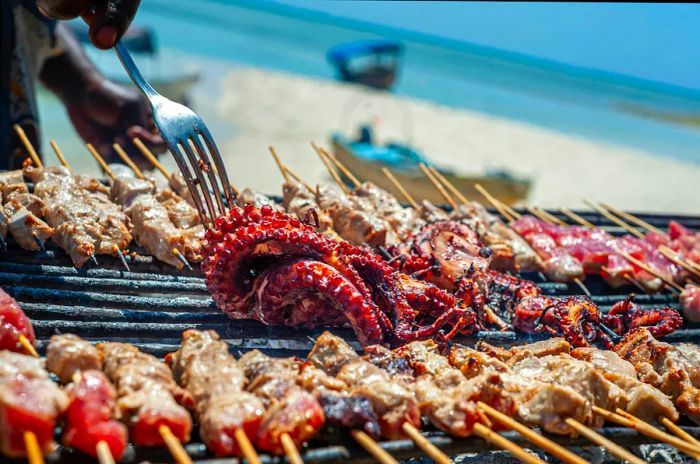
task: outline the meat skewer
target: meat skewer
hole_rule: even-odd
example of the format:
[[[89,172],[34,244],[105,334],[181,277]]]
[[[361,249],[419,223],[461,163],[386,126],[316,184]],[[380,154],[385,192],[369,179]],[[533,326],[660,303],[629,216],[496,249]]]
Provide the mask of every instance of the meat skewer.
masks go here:
[[[159,188],[154,180],[152,182],[155,187],[156,199],[166,208],[170,220],[176,227],[181,229],[185,242],[184,257],[176,247],[172,252],[179,258],[186,258],[181,260],[189,270],[193,270],[188,261],[198,262],[201,261],[201,250],[204,233],[204,228],[201,223],[198,211],[181,197],[169,190]],[[147,180],[146,178],[133,161],[128,155],[118,144],[114,144],[114,149],[132,170],[138,179]]]
[[[32,356],[37,357],[39,356],[34,346],[36,341],[34,331],[31,323],[29,319],[13,298],[0,288],[0,350],[5,350],[17,352],[22,349]]]
[[[424,400],[417,399],[413,392],[414,386],[407,382],[412,382],[406,375],[412,376],[404,368],[392,373],[370,361],[372,354],[365,358],[359,357],[345,341],[325,331],[317,340],[308,358],[314,365],[349,385],[353,390],[362,392],[370,398],[376,411],[382,414],[380,421],[382,428],[382,434],[389,437],[396,437],[408,428],[415,430],[420,414],[417,410],[419,400],[426,404],[420,408],[437,427],[459,436],[474,434],[510,451],[524,462],[535,463],[542,462],[504,438],[496,434],[458,408],[435,409],[429,404],[440,397],[430,393],[432,381],[424,383],[422,390],[429,394]],[[384,358],[384,353],[382,347],[377,346],[379,358]],[[388,367],[392,364],[389,360]]]
[[[249,439],[257,435],[263,415],[264,407],[260,399],[243,390],[246,380],[243,372],[229,352],[228,345],[220,340],[218,335],[212,331],[187,330],[183,332],[181,345],[177,351],[166,356],[166,361],[170,366],[178,383],[190,393],[195,403],[195,410],[200,426],[200,437],[211,452],[218,456],[225,456],[243,454],[250,463],[259,463],[259,459]]]
[[[62,166],[66,168],[71,175],[73,175],[73,172],[68,163],[57,144],[54,140],[50,140],[50,145],[58,158]],[[114,252],[118,257],[123,267],[128,271],[130,271],[130,268],[128,264],[122,251],[116,243],[112,247]]]
[[[53,236],[54,230],[43,219],[47,211],[45,203],[35,195],[30,192],[24,180],[22,170],[0,173],[0,238],[2,238],[3,248],[6,249],[4,238],[8,233],[12,236],[20,247],[29,251],[44,251],[44,242]]]
[[[138,244],[142,246],[146,251],[158,259],[181,269],[184,265],[182,251],[185,247],[185,238],[180,230],[171,221],[167,209],[155,198],[155,188],[152,183],[145,180],[116,175],[109,167],[101,156],[92,146],[88,144],[88,149],[92,155],[96,159],[113,183],[110,194],[122,207],[131,220],[133,226],[132,230]],[[176,248],[181,257],[173,253]]]
[[[47,370],[55,374],[63,384],[69,384],[67,388],[69,403],[66,413],[66,426],[64,430],[63,441],[65,446],[74,448],[98,458],[102,464],[116,460],[120,460],[127,446],[128,434],[126,426],[116,420],[113,416],[116,400],[116,390],[102,371],[102,361],[99,351],[91,344],[71,334],[52,336],[47,349]]]

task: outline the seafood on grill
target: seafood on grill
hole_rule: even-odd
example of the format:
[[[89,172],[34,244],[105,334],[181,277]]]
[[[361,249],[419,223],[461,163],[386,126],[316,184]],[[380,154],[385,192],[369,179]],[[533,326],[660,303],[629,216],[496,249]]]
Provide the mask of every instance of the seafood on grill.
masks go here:
[[[208,289],[219,308],[233,318],[252,318],[271,325],[290,325],[308,327],[327,325],[350,324],[362,344],[383,343],[395,344],[440,335],[448,339],[460,331],[469,332],[476,330],[476,315],[451,295],[425,282],[412,282],[411,278],[396,271],[380,257],[367,249],[331,239],[317,232],[313,228],[290,216],[274,211],[268,206],[256,208],[248,204],[244,209],[233,208],[228,215],[217,218],[215,226],[207,232],[203,267]],[[439,332],[444,328],[450,328],[446,335]]]

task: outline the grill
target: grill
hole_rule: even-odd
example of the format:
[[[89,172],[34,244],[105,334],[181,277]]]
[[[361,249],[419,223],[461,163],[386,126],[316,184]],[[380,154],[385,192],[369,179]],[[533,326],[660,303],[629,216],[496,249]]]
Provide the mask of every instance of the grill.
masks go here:
[[[217,310],[207,292],[201,272],[174,269],[147,256],[128,257],[131,272],[126,272],[116,258],[99,256],[99,266],[89,263],[82,270],[75,269],[68,257],[50,242],[44,252],[31,253],[21,250],[8,236],[8,248],[0,263],[0,285],[17,300],[34,323],[40,353],[44,350],[51,334],[71,332],[93,342],[116,340],[132,343],[144,351],[160,357],[178,348],[182,331],[189,328],[214,329],[229,343],[234,353],[257,349],[274,356],[306,356],[322,329],[310,331],[268,327],[254,321],[233,321]],[[303,454],[305,462],[372,462],[371,457],[347,437],[339,436],[325,441],[311,442]],[[426,427],[429,439],[448,454],[483,453],[492,449],[481,439],[455,439]],[[636,288],[611,289],[599,278],[590,275],[584,282],[593,294],[592,298],[604,312]],[[509,332],[483,331],[471,338],[457,340],[470,344],[478,338],[503,346],[533,341],[537,337]],[[650,444],[649,439],[629,429],[608,426],[600,432],[620,445],[631,446]],[[536,282],[546,294],[559,296],[582,293],[577,285],[547,282],[538,274],[523,276]],[[700,217],[638,214],[637,216],[663,229],[672,218],[693,230],[700,231]],[[166,461],[169,457],[164,449],[140,449],[130,448],[123,462]],[[422,456],[421,452],[410,440],[381,443],[397,459],[408,459]],[[700,344],[700,324],[686,323],[684,327],[665,339],[671,342],[692,342]],[[667,305],[677,308],[677,301],[671,293],[639,294],[635,301],[642,305]],[[642,447],[644,452],[657,457],[662,462],[681,462],[681,455],[665,447]],[[555,441],[572,448],[583,447],[583,454],[601,452],[582,438],[552,437]],[[581,217],[616,234],[624,232],[595,212],[579,211]],[[194,441],[185,447],[194,459],[208,463],[225,462],[209,457],[203,444]],[[67,450],[60,449],[47,459],[52,462],[91,462]],[[334,331],[360,348],[351,329],[335,329]],[[515,433],[505,432],[506,437],[526,447],[528,443]],[[689,422],[680,423],[691,434],[700,435],[700,429]],[[495,452],[496,463],[508,459]],[[566,217],[552,210],[550,213],[567,222]],[[587,457],[594,461],[603,462],[591,455]]]

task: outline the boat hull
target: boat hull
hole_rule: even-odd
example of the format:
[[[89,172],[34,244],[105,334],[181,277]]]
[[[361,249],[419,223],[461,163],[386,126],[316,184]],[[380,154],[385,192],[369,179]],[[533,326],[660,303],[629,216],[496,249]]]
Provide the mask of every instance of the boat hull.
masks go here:
[[[482,199],[482,195],[473,186],[478,183],[498,199],[510,206],[526,199],[531,183],[527,180],[514,180],[502,179],[486,176],[459,176],[452,173],[440,171],[464,196],[470,199]],[[359,179],[372,182],[401,199],[401,194],[384,175],[381,170],[383,164],[363,159],[354,154],[350,147],[336,139],[332,139],[331,142],[334,153],[338,160],[346,166]],[[434,203],[441,204],[446,201],[420,169],[416,168],[410,171],[396,169],[391,171],[398,180],[416,200],[426,199]]]

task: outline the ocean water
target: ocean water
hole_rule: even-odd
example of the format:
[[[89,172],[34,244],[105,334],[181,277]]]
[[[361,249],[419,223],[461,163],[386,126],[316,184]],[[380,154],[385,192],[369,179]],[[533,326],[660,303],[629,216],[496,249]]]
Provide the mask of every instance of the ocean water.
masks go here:
[[[173,50],[208,59],[332,79],[334,74],[325,57],[328,49],[335,44],[358,39],[383,37],[401,40],[406,48],[396,93],[428,100],[444,105],[478,111],[535,125],[577,136],[640,149],[700,165],[700,128],[639,116],[621,108],[634,107],[664,113],[700,116],[700,92],[667,86],[560,65],[480,47],[421,37],[402,31],[370,26],[288,7],[256,2],[234,2],[222,0],[144,0],[135,24],[148,25],[156,31],[158,43],[164,51]],[[180,71],[175,62],[159,63],[159,72]],[[199,72],[208,73],[222,72],[220,68],[202,67]]]

